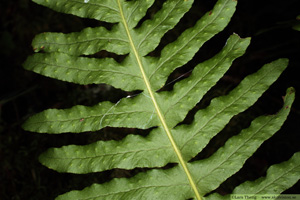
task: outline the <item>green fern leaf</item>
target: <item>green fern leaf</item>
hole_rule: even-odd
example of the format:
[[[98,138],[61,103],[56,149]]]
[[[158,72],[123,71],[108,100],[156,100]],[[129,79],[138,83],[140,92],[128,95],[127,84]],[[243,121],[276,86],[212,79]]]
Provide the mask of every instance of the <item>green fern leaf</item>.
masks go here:
[[[237,187],[233,192],[234,193],[240,194],[247,193],[247,192],[251,194],[279,194],[295,184],[299,179],[300,167],[299,162],[300,164],[300,156],[299,152],[294,154],[291,159],[287,161],[270,167],[267,172],[267,176],[259,179],[252,182],[246,182]]]
[[[279,194],[295,184],[299,179],[300,165],[299,167],[300,159],[300,155],[298,151],[288,161],[278,164],[274,165],[269,168],[267,172],[267,176],[258,179],[254,181],[248,181],[236,187],[232,194],[232,195],[237,194],[237,195],[242,194],[252,195]],[[218,194],[214,193],[204,199],[207,200],[225,200],[229,198],[229,196],[222,196]]]
[[[211,11],[203,16],[194,26],[186,30],[173,42],[164,47],[159,57],[152,57],[148,54],[156,49],[165,33],[174,27],[193,4],[193,0],[167,0],[159,11],[150,19],[137,26],[140,21],[154,2],[153,0],[138,1],[112,0],[69,1],[64,0],[33,0],[37,3],[58,11],[114,24],[110,31],[103,27],[87,28],[77,33],[44,33],[37,36],[32,43],[36,54],[28,58],[24,64],[26,69],[57,79],[82,84],[95,84],[104,83],[125,91],[141,90],[138,95],[121,99],[116,103],[102,102],[91,107],[79,105],[66,109],[48,109],[29,118],[23,125],[25,130],[42,133],[76,133],[100,130],[105,127],[116,127],[146,129],[152,128],[148,136],[130,135],[119,141],[99,141],[85,146],[71,145],[58,148],[51,148],[40,156],[40,162],[46,166],[59,172],[80,173],[100,172],[112,169],[156,168],[137,175],[129,179],[124,178],[116,179],[104,184],[95,184],[81,191],[72,191],[58,197],[58,199],[187,199],[224,198],[212,192],[223,182],[242,168],[244,163],[258,148],[266,140],[279,130],[287,116],[294,99],[294,89],[288,89],[282,109],[276,115],[257,117],[249,127],[239,134],[229,139],[225,145],[209,158],[202,160],[190,162],[195,156],[205,148],[209,141],[225,127],[232,117],[244,111],[254,104],[258,99],[279,76],[287,66],[288,59],[279,59],[263,66],[259,71],[246,77],[240,84],[227,95],[214,98],[208,107],[197,111],[191,124],[180,124],[188,114],[211,88],[221,79],[235,59],[243,55],[250,42],[249,38],[242,39],[236,33],[230,36],[222,50],[213,57],[197,65],[188,78],[176,82],[172,91],[160,92],[170,74],[177,68],[189,62],[205,42],[224,29],[234,13],[237,2],[232,0],[219,0]],[[300,175],[294,166],[299,156],[269,169],[268,173],[286,180],[277,191],[277,179],[267,178],[254,182],[261,187],[254,187],[252,193],[259,194],[259,188],[265,187],[267,191],[281,192],[297,181]],[[86,56],[94,54],[102,50],[125,56],[125,60],[119,63],[112,58],[93,58]],[[246,183],[237,187],[234,193],[243,193],[246,187],[252,187]],[[291,169],[291,173],[285,174],[275,173],[274,169]],[[168,163],[178,163],[174,168],[162,169]]]

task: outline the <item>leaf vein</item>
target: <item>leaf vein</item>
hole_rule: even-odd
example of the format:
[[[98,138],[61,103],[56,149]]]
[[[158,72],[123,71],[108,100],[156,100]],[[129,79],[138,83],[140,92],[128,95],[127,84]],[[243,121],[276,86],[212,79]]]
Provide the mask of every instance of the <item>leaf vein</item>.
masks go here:
[[[198,86],[198,83],[202,81],[206,76],[210,74],[211,71],[215,69],[218,65],[218,64],[222,62],[230,52],[229,50],[222,58],[223,59],[218,59],[218,62],[215,62],[214,66],[209,70],[208,70],[206,74],[193,84],[193,86],[192,86],[187,90],[186,91],[181,97],[180,99],[179,99],[173,104],[168,108],[165,114],[166,116],[167,114],[171,109],[173,107],[177,104],[189,93],[194,89],[197,84]],[[230,49],[231,51],[234,47],[234,44]],[[236,44],[238,41],[235,42],[235,43]]]
[[[220,11],[222,11],[226,4],[225,2],[222,7],[222,9],[220,9],[220,10],[212,20],[211,22],[206,25],[196,33],[187,40],[185,41],[188,41],[177,50],[178,51],[172,52],[174,53],[166,58],[168,59],[166,59],[158,65],[156,69],[154,70],[153,71],[149,78],[150,80],[154,74],[168,61],[172,58],[173,58],[174,55],[179,54],[177,53],[188,45],[186,44],[188,44],[199,34],[207,27],[215,21],[213,20],[216,20],[218,16],[223,12]]]
[[[145,33],[145,36],[137,46],[137,49],[140,49],[140,47],[142,44],[146,39],[153,31],[154,30],[164,22],[172,12],[179,3],[179,0],[176,4],[168,14],[168,15],[165,16],[165,17],[160,23],[155,26],[150,30],[149,31],[146,35]]]
[[[265,124],[260,127],[260,128],[256,130],[254,134],[253,134],[248,138],[247,139],[242,141],[238,147],[227,156],[225,160],[224,158],[223,161],[218,164],[219,165],[213,168],[208,168],[211,169],[207,174],[207,175],[204,176],[199,179],[198,181],[199,183],[201,178],[202,179],[210,175],[217,169],[222,165],[229,160],[230,160],[231,157],[243,147],[243,145],[250,141],[253,137],[255,137],[256,134],[261,130],[268,125],[269,122],[273,120],[276,116],[277,115],[273,115],[269,120],[264,123]]]
[[[244,95],[249,93],[249,91],[257,85],[260,81],[264,79],[264,77],[268,75],[268,72],[267,72],[250,87],[245,90],[243,90],[243,93],[237,98],[222,109],[215,113],[215,115],[212,115],[210,119],[204,124],[203,125],[202,127],[198,129],[194,135],[189,138],[191,139],[189,139],[183,144],[181,148],[182,148],[190,141],[195,137],[195,135],[199,134],[205,126],[209,123],[211,119],[216,118],[217,115],[222,114],[223,114],[224,110],[228,109],[228,108],[241,99]],[[272,69],[269,70],[272,71]]]
[[[142,79],[142,78],[136,75],[131,74],[123,72],[110,70],[94,69],[84,69],[80,68],[82,69],[72,67],[68,67],[64,65],[58,65],[52,64],[41,62],[31,62],[33,63],[37,65],[37,64],[41,64],[46,65],[50,67],[57,67],[62,68],[69,69],[77,71],[86,71],[90,73],[97,72],[108,72],[118,74],[126,75],[134,77],[141,79]]]
[[[99,7],[102,7],[107,8],[116,12],[119,13],[119,11],[118,10],[103,4],[97,3],[98,4],[92,3],[89,2],[88,4]],[[85,3],[82,1],[69,0],[72,2],[78,3],[81,4],[85,5],[88,3]]]
[[[167,149],[170,147],[168,146],[162,146],[158,148],[138,149],[140,150],[130,151],[114,153],[110,153],[94,156],[78,157],[60,157],[44,156],[51,159],[63,160],[64,159],[77,160],[81,160],[97,158],[102,157],[109,156],[120,155],[124,155],[133,153],[137,153],[147,151],[147,152],[150,151],[155,151],[163,149]]]

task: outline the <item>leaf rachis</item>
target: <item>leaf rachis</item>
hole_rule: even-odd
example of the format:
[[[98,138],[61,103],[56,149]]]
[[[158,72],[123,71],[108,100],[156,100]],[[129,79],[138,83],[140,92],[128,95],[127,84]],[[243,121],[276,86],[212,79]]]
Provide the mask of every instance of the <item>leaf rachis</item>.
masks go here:
[[[154,95],[149,81],[147,76],[146,75],[139,55],[134,44],[126,21],[123,12],[122,6],[120,0],[118,0],[118,4],[120,11],[121,18],[129,40],[130,45],[133,51],[139,67],[144,81],[148,92],[155,108],[156,112],[165,131],[177,156],[181,166],[186,174],[188,179],[195,194],[197,199],[201,200],[201,197],[195,182],[193,179],[191,174],[187,166],[187,164],[182,155],[176,143],[168,126],[167,125],[163,115],[158,105]]]

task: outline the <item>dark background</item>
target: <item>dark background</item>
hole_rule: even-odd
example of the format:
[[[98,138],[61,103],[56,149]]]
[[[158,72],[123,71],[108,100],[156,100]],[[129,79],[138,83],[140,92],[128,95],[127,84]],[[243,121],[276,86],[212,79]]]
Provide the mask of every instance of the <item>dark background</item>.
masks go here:
[[[73,189],[81,189],[95,182],[101,183],[116,177],[129,177],[142,170],[127,171],[123,170],[113,170],[101,173],[86,175],[76,175],[60,173],[50,170],[38,163],[38,155],[50,147],[71,144],[80,144],[89,143],[97,140],[120,139],[135,130],[124,130],[122,136],[112,133],[113,129],[108,128],[96,133],[89,133],[85,136],[68,134],[56,135],[49,135],[26,132],[21,129],[21,125],[29,116],[48,108],[66,108],[77,104],[92,105],[104,100],[115,102],[128,94],[106,85],[96,85],[82,86],[56,80],[41,76],[23,69],[22,64],[28,56],[32,54],[31,41],[36,34],[49,31],[66,33],[80,30],[87,26],[105,25],[93,20],[81,19],[74,16],[58,13],[44,7],[35,4],[28,0],[17,0],[13,1],[0,1],[0,53],[1,57],[0,76],[1,85],[0,106],[0,200],[10,199],[14,200],[25,199],[54,199],[57,195]],[[243,37],[252,37],[252,42],[245,55],[234,62],[233,66],[220,82],[214,87],[188,116],[184,122],[189,123],[193,118],[193,113],[198,109],[206,106],[212,97],[225,94],[234,87],[247,75],[254,72],[264,64],[281,57],[290,58],[290,65],[278,80],[259,100],[252,108],[231,120],[230,125],[223,130],[224,134],[213,139],[206,149],[194,159],[207,158],[231,136],[238,133],[240,129],[248,126],[251,120],[259,115],[276,113],[282,105],[282,97],[285,93],[286,88],[292,86],[296,88],[296,99],[290,115],[281,130],[273,137],[262,145],[258,150],[246,163],[242,170],[222,184],[217,191],[223,194],[230,193],[235,186],[246,180],[253,180],[264,175],[269,165],[284,161],[291,157],[293,153],[300,150],[299,139],[299,101],[300,33],[292,29],[293,25],[299,23],[295,17],[300,14],[299,0],[239,0],[237,11],[228,27],[205,45],[201,49],[194,59],[185,66],[173,72],[168,82],[182,75],[187,76],[190,69],[198,63],[212,56],[221,49],[229,35],[234,32]],[[157,52],[166,44],[174,40],[186,28],[192,26],[203,13],[210,10],[216,1],[206,0],[196,1],[192,10],[182,20],[175,30],[169,32],[162,40]],[[162,2],[158,2],[149,11],[146,18],[150,16],[160,8]],[[289,194],[300,192],[299,183],[285,192]],[[118,56],[100,52],[99,57],[108,55],[114,57]],[[173,84],[169,84],[165,89],[170,89]]]

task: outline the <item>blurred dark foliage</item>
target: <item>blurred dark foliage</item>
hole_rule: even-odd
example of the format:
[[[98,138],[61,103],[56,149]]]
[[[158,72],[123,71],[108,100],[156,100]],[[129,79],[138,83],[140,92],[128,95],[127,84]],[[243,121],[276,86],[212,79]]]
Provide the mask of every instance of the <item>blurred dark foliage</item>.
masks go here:
[[[13,1],[0,1],[0,54],[1,58],[0,73],[1,88],[0,101],[0,200],[53,199],[58,195],[73,189],[81,189],[95,182],[101,183],[116,177],[129,177],[146,169],[136,169],[131,171],[121,170],[113,170],[101,173],[86,175],[76,175],[60,173],[50,170],[38,163],[38,155],[50,147],[71,144],[84,144],[99,140],[120,139],[127,134],[135,133],[135,130],[120,130],[122,135],[114,133],[116,129],[107,128],[96,133],[88,133],[84,135],[74,135],[70,134],[52,135],[25,132],[21,129],[21,125],[29,116],[48,108],[66,108],[77,104],[92,105],[100,101],[107,100],[114,102],[128,94],[106,85],[94,85],[82,86],[56,80],[41,76],[23,69],[22,64],[28,55],[32,55],[31,41],[36,34],[43,32],[62,32],[66,33],[80,30],[87,26],[109,25],[95,21],[55,12],[47,8],[35,4],[28,0],[17,0]],[[172,73],[168,81],[171,82],[178,77],[185,78],[196,64],[212,56],[221,49],[229,35],[234,32],[243,37],[252,37],[252,43],[244,56],[235,61],[232,67],[224,77],[187,116],[185,123],[190,123],[196,110],[208,105],[210,99],[216,96],[225,94],[234,87],[247,75],[254,72],[264,64],[278,58],[285,57],[290,59],[289,66],[279,79],[262,97],[252,108],[232,119],[230,123],[195,159],[207,158],[230,137],[249,125],[251,120],[260,115],[276,113],[282,104],[282,97],[285,93],[286,88],[292,86],[296,88],[296,100],[287,121],[279,132],[273,137],[262,145],[259,149],[246,163],[242,170],[222,184],[217,191],[223,194],[229,193],[237,185],[246,180],[253,180],[264,175],[268,166],[288,159],[295,152],[300,150],[299,141],[299,102],[300,32],[293,30],[292,26],[300,22],[296,20],[296,16],[300,14],[299,5],[299,0],[239,0],[237,11],[228,27],[201,48],[193,60],[186,65]],[[181,21],[174,30],[170,31],[164,36],[160,45],[151,55],[157,56],[162,48],[168,43],[174,41],[183,30],[193,25],[197,19],[212,8],[216,1],[208,0],[201,0],[194,3],[194,7]],[[161,6],[162,1],[158,1],[148,12],[145,19],[150,18]],[[284,193],[296,193],[300,191],[299,183]],[[163,89],[171,89],[173,84],[169,84]],[[99,56],[106,56],[107,52],[102,52]]]

